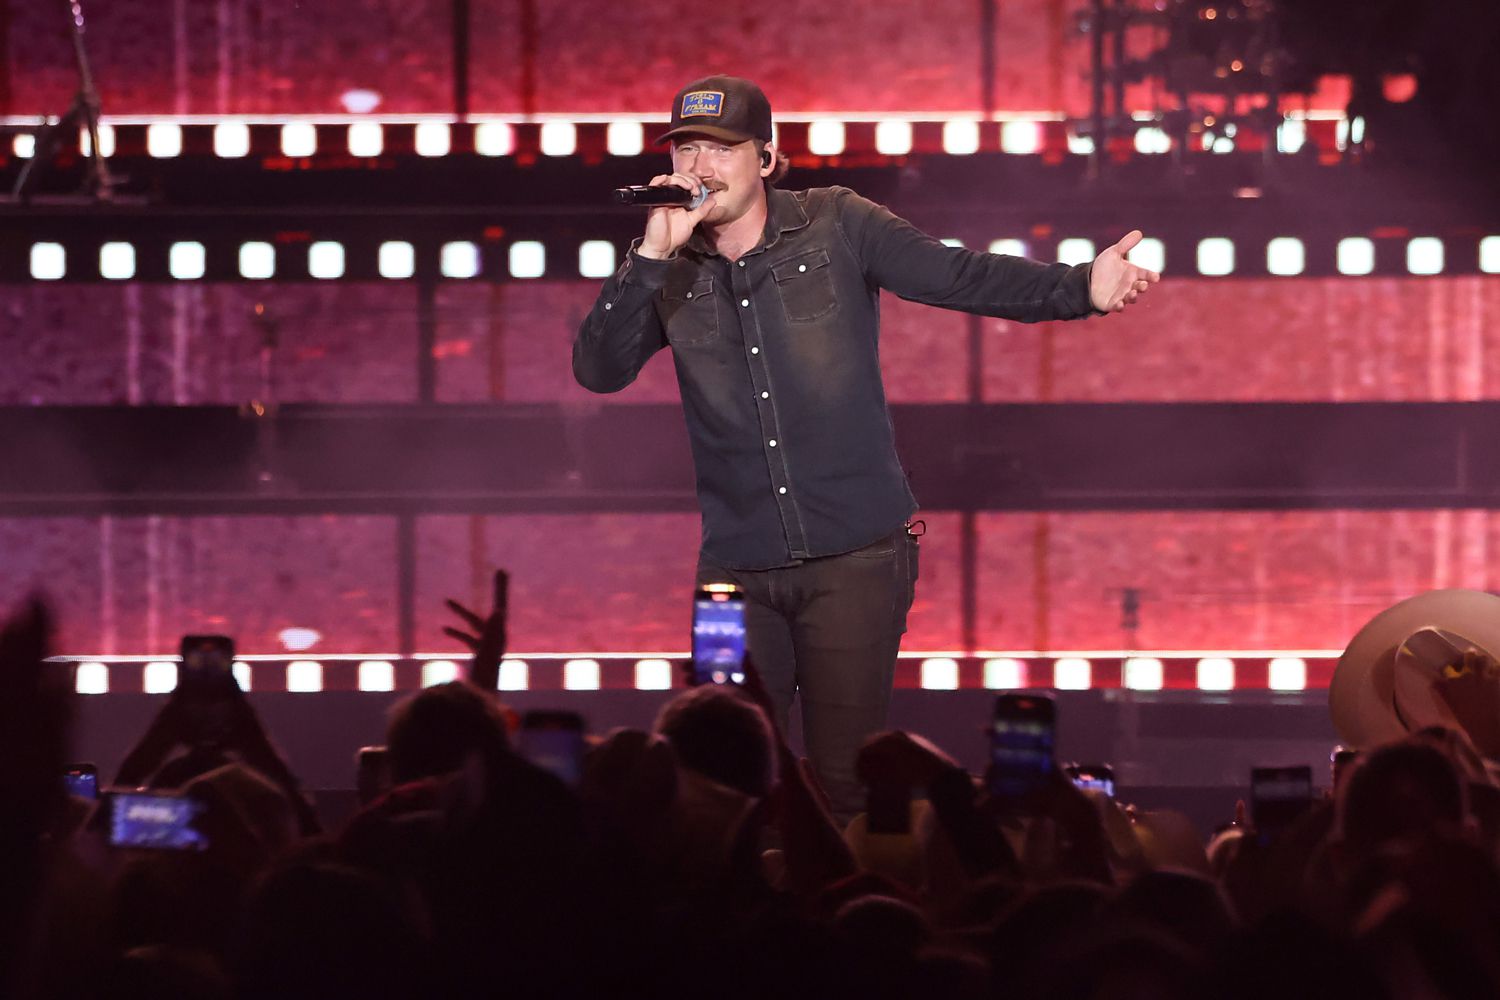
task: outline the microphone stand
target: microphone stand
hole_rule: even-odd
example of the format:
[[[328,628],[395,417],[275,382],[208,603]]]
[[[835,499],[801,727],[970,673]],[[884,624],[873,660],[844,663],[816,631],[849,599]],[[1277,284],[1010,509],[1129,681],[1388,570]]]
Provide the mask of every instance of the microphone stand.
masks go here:
[[[68,10],[69,22],[79,78],[79,89],[68,111],[59,121],[42,129],[37,135],[33,156],[20,172],[12,190],[13,199],[27,203],[38,179],[50,165],[66,138],[80,127],[86,129],[90,139],[90,146],[84,191],[98,201],[111,201],[115,181],[100,150],[99,127],[100,98],[96,89],[84,43],[85,23],[81,0],[62,0]]]

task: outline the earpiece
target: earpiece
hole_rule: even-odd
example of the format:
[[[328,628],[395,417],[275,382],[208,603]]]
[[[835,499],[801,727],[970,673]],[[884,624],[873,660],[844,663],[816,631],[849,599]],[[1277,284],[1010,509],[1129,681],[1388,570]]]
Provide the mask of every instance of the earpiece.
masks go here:
[[[772,162],[772,155],[770,151],[763,149],[761,155],[761,164],[762,168],[771,166]]]

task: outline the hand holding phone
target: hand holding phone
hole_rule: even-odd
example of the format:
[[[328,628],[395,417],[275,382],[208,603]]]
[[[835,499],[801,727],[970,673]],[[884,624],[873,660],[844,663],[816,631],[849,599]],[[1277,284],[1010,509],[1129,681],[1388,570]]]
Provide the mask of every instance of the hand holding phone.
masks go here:
[[[1107,797],[1113,799],[1115,795],[1115,780],[1112,766],[1105,764],[1093,764],[1083,765],[1074,763],[1066,766],[1063,771],[1078,789],[1102,792]]]
[[[1313,801],[1312,769],[1308,766],[1288,767],[1255,767],[1251,773],[1251,817],[1259,842],[1267,843],[1279,836],[1311,808]]]
[[[208,847],[207,837],[193,825],[203,810],[203,805],[191,797],[175,793],[138,790],[133,792],[111,791],[104,794],[109,818],[109,843],[114,847],[159,850],[178,850],[201,851]]]
[[[1006,693],[996,697],[990,733],[990,763],[986,779],[990,795],[1004,808],[1014,810],[1037,798],[1051,781],[1055,767],[1055,704],[1051,698],[1037,695]]]
[[[75,763],[68,766],[64,774],[65,786],[68,794],[84,799],[93,800],[98,799],[98,779],[96,766],[91,763]]]

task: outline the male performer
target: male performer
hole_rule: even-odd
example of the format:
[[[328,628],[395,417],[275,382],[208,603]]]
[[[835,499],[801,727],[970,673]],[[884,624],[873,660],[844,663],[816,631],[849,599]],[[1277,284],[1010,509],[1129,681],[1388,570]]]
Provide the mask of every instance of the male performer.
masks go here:
[[[773,145],[771,106],[760,88],[746,79],[715,75],[689,84],[675,96],[670,129],[655,141],[671,143],[672,169],[650,183],[711,192],[699,207],[655,207],[621,267],[605,283],[573,346],[574,377],[591,392],[615,392],[630,384],[653,353],[671,346],[694,455],[703,525],[698,581],[736,583],[746,594],[749,645],[782,727],[800,691],[806,749],[840,820],[859,812],[863,801],[852,765],[863,739],[884,727],[898,649],[917,576],[917,541],[906,525],[917,507],[897,456],[878,363],[878,293],[883,287],[908,300],[1020,321],[1067,319],[1122,310],[1160,276],[1125,259],[1142,234],[1134,231],[1088,264],[1071,267],[948,247],[846,187],[787,192],[775,187],[787,166]]]

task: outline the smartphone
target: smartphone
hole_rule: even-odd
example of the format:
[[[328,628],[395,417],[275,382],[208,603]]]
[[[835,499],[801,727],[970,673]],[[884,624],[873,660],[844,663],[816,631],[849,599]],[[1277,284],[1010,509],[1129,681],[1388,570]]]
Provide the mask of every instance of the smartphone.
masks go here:
[[[208,847],[207,837],[194,827],[194,822],[204,809],[200,803],[189,797],[176,793],[137,791],[111,791],[105,793],[109,818],[109,843],[114,847],[166,850],[201,851]]]
[[[66,790],[69,795],[91,800],[98,799],[98,782],[96,765],[90,763],[75,763],[69,765],[65,771],[64,777]]]
[[[986,777],[990,794],[1005,803],[1018,804],[1039,792],[1049,780],[1054,769],[1055,723],[1055,702],[1049,697],[1028,694],[1006,693],[996,697],[990,735],[990,766]]]
[[[1336,791],[1341,787],[1344,780],[1358,759],[1359,751],[1345,747],[1341,745],[1336,745],[1330,754],[1330,767],[1332,788]]]
[[[576,787],[581,779],[585,744],[584,740],[585,726],[583,718],[577,713],[565,711],[529,711],[523,717],[519,737],[519,746],[522,756],[538,767],[551,773],[570,786]]]
[[[1312,770],[1309,766],[1289,767],[1254,767],[1251,772],[1251,800],[1252,820],[1260,842],[1266,843],[1276,838],[1311,808],[1313,801],[1313,787]]]
[[[692,658],[695,682],[700,685],[711,684],[741,684],[744,680],[744,664],[746,645],[745,605],[743,593],[733,584],[711,583],[698,587],[694,596]]]
[[[387,746],[366,746],[359,749],[357,756],[356,789],[357,799],[361,807],[367,805],[379,798],[390,790],[392,783]]]
[[[1105,764],[1094,764],[1084,765],[1075,763],[1067,766],[1064,771],[1075,786],[1081,789],[1099,791],[1111,799],[1115,798],[1115,782],[1112,766]]]

